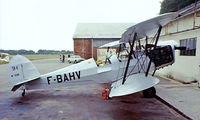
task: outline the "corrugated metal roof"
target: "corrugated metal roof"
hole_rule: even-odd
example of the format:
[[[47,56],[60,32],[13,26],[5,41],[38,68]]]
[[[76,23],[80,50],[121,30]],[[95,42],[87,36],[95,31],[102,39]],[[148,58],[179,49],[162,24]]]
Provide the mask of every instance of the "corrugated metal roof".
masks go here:
[[[75,33],[74,32],[73,38],[121,38],[121,36],[125,31],[125,30],[134,25],[134,23],[79,23],[76,28]]]
[[[180,15],[182,16],[180,18],[188,15],[194,13],[195,3],[194,3],[190,5],[185,7],[186,8],[183,8],[177,11],[179,14]],[[197,2],[196,10],[199,11],[200,9],[200,1]]]

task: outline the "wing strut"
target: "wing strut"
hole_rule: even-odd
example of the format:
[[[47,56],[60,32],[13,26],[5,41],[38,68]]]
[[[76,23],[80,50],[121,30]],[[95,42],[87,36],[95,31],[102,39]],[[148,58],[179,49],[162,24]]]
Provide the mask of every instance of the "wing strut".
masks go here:
[[[132,43],[132,46],[130,43],[130,51],[127,63],[124,75],[122,83],[123,85],[126,79],[126,76],[128,71],[129,63],[130,63],[131,55],[133,54],[133,50],[134,44],[136,39],[137,33],[135,33],[134,36]]]
[[[160,34],[162,29],[162,26],[160,25],[157,33],[158,33],[156,37],[156,39],[155,44],[153,49],[155,49],[157,45],[157,43],[159,39]],[[148,76],[149,71],[151,64],[152,60],[150,59],[147,70],[145,74],[145,76]],[[155,70],[154,73],[152,74],[155,74]]]
[[[119,57],[121,49],[121,45],[120,43],[119,50],[117,58],[119,59]]]
[[[107,53],[105,63],[106,65],[107,61],[110,63],[109,57],[111,56],[108,56],[109,51],[110,47],[107,48]]]

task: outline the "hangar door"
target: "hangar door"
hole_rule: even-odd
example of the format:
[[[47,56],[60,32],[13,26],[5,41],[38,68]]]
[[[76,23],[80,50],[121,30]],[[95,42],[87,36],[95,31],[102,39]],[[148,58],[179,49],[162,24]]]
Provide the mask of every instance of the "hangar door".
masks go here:
[[[106,49],[100,48],[102,49],[97,49],[97,60],[100,60],[105,61],[106,59],[106,54],[108,57],[112,55],[116,55],[116,49],[109,49],[108,53],[107,50],[108,49]]]
[[[106,48],[101,48],[101,50],[98,50],[98,47],[102,46],[102,45],[115,41],[120,39],[110,39],[112,38],[105,39],[101,38],[103,39],[93,39],[93,43],[92,44],[93,48],[93,52],[91,53],[93,53],[93,57],[95,60],[99,59],[99,56],[102,60],[102,56],[104,59],[105,56],[103,55],[107,55],[105,54],[107,50]],[[117,51],[113,52],[116,53],[116,52]],[[113,51],[112,48],[111,50]]]

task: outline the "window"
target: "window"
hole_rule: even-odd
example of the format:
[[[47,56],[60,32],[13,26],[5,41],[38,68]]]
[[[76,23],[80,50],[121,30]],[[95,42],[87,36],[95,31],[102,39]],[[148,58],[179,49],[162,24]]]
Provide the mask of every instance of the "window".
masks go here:
[[[180,40],[180,46],[185,47],[186,47],[186,50],[181,50],[180,53],[181,56],[195,56],[196,54],[196,42],[197,38],[190,38],[188,39]]]

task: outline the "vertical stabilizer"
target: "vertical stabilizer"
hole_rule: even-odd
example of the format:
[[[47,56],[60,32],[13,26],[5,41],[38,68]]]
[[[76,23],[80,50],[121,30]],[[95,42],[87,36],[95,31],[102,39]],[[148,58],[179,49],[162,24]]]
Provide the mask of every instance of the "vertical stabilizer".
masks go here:
[[[16,55],[18,56],[14,56],[10,62],[8,66],[8,78],[10,82],[13,86],[12,91],[15,91],[16,90],[15,87],[19,86],[25,83],[36,79],[40,77],[40,74],[36,68],[32,63],[32,62],[25,57],[20,55]]]

